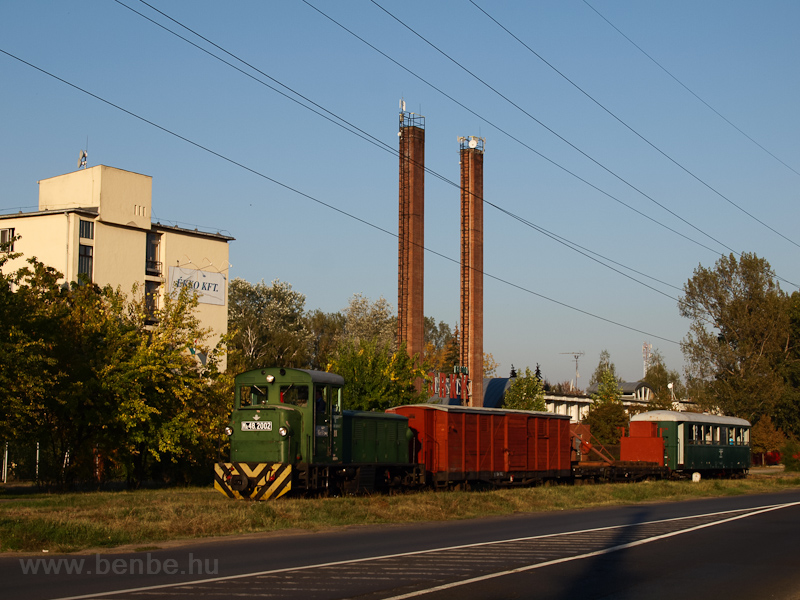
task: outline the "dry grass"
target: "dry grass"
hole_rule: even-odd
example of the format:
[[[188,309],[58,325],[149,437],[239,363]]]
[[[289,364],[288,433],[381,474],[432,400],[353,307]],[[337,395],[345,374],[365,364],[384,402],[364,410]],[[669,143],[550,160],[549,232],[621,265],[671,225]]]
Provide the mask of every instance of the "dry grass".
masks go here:
[[[0,488],[0,548],[4,551],[42,552],[67,552],[124,546],[144,546],[150,550],[167,541],[293,529],[316,530],[329,527],[363,524],[398,523],[475,518],[525,512],[538,512],[728,495],[755,494],[800,487],[800,475],[774,472],[768,475],[752,475],[744,480],[707,480],[699,483],[662,481],[633,484],[578,486],[563,485],[475,492],[428,492],[387,496],[295,499],[258,503],[230,500],[210,489],[181,489],[59,494],[28,494],[15,496]]]

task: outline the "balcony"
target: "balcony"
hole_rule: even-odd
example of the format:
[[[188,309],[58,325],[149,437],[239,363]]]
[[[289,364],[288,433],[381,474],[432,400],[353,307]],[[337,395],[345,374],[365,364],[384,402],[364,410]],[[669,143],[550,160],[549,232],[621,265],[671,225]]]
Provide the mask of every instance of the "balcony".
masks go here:
[[[162,273],[162,265],[160,261],[146,259],[146,275],[160,277]]]

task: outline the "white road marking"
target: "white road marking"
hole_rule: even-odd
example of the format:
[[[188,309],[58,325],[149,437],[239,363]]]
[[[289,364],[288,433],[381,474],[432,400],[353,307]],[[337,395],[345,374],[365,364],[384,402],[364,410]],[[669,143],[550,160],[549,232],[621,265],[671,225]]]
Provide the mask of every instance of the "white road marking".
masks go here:
[[[770,506],[757,511],[731,517],[722,520],[704,524],[636,541],[615,546],[605,549],[571,557],[567,557],[527,566],[489,574],[456,582],[449,583],[397,596],[390,597],[383,600],[404,600],[439,591],[449,590],[458,587],[509,575],[525,572],[554,565],[608,554],[641,545],[733,521],[783,508],[800,504],[800,501],[786,504]]]
[[[720,524],[792,506],[800,505],[800,501],[785,504],[769,505],[747,509],[737,509],[645,522],[588,529],[469,544],[356,559],[262,571],[235,575],[156,585],[57,598],[52,600],[85,600],[123,594],[190,586],[320,568],[360,563],[462,549],[484,547],[493,545],[604,531],[706,517],[717,516],[732,513],[740,513],[745,510],[751,512],[677,531],[576,556],[562,558],[527,566],[433,587],[385,599],[386,600],[401,600],[486,580],[576,560],[603,555]]]

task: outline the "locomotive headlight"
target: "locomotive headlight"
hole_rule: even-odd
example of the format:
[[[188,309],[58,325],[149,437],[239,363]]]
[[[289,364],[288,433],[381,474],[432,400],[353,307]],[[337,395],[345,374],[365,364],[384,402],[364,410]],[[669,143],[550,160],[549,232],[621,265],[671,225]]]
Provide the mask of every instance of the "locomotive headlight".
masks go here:
[[[275,378],[274,377],[272,374],[266,376],[266,381],[269,383],[273,383]]]
[[[283,426],[279,428],[279,433],[282,437],[286,437],[289,433],[288,427],[285,427]]]
[[[233,432],[233,428],[229,425],[228,425],[224,428],[223,432],[224,430],[225,435],[230,436],[231,436]]]

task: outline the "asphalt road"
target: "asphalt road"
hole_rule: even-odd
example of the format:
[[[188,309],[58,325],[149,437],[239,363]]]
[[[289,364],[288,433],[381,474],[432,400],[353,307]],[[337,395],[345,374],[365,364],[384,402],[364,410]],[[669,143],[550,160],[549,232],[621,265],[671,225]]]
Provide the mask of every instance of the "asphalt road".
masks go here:
[[[683,600],[800,598],[800,489],[783,493],[581,511],[525,515],[469,521],[349,528],[322,533],[269,534],[220,539],[148,552],[0,558],[0,597],[31,600],[84,597],[99,598],[293,598],[331,600],[354,597],[363,600],[414,598],[503,599],[507,598],[578,599],[679,598]]]

